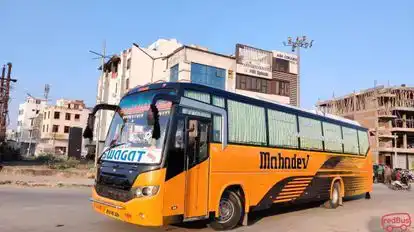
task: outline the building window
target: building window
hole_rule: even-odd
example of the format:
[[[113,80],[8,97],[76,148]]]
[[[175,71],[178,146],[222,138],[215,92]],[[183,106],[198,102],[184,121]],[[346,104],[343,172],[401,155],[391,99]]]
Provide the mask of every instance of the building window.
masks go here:
[[[278,81],[279,85],[279,94],[277,95],[288,96],[289,96],[290,91],[289,86],[289,82],[282,81]]]
[[[48,119],[50,119],[50,110],[48,113]]]
[[[79,109],[79,104],[74,104],[74,109]]]
[[[45,132],[45,125],[42,125],[42,132]]]
[[[49,128],[49,125],[46,125],[46,131],[48,134],[49,129],[48,131]]]
[[[41,104],[41,101],[40,100],[36,100],[36,104]]]
[[[131,58],[128,58],[127,61],[127,65],[126,66],[127,70],[129,70],[131,66]]]
[[[66,147],[57,147],[59,146],[55,147],[55,153],[57,154],[61,154],[62,155],[66,154]]]
[[[250,76],[240,74],[236,74],[236,88],[238,89],[256,92],[268,94],[278,95],[285,96],[290,96],[290,89],[289,82],[275,79],[266,79]]]
[[[45,111],[44,116],[44,118],[45,120],[47,115]]]
[[[22,115],[24,112],[24,110],[22,109],[20,110],[19,111],[19,115]]]
[[[58,111],[54,112],[54,119],[59,119],[60,117],[60,112],[56,112]]]
[[[57,133],[59,130],[59,126],[57,125],[53,125],[52,130],[53,133]]]
[[[80,118],[80,114],[75,114],[75,120],[79,120]]]
[[[272,65],[273,71],[278,71],[287,73],[291,72],[289,70],[290,62],[287,60],[277,58],[273,58],[273,62]]]
[[[71,127],[67,126],[64,126],[64,133],[69,133],[69,128]]]
[[[129,78],[127,78],[126,81],[126,89],[129,89]]]
[[[39,114],[40,111],[38,110],[36,110],[36,114]]]
[[[178,64],[174,65],[174,66],[170,68],[170,81],[173,82],[178,82],[178,81],[179,65]]]
[[[65,120],[71,120],[71,114],[70,113],[66,113],[65,116]]]
[[[191,63],[191,82],[205,85],[220,89],[225,89],[225,77],[226,73],[225,69],[209,66],[195,63]]]

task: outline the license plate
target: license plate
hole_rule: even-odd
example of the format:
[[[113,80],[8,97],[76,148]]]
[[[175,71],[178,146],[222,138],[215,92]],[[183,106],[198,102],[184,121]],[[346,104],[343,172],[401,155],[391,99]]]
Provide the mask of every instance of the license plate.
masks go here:
[[[116,218],[120,218],[118,217],[120,216],[118,212],[108,209],[106,209],[105,212],[106,215]]]

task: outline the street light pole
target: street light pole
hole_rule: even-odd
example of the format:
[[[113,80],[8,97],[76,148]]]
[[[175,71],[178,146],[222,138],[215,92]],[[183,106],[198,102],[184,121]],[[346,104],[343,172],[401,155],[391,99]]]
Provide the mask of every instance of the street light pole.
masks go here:
[[[297,60],[297,67],[298,71],[297,78],[297,107],[300,107],[300,48],[306,48],[304,49],[311,48],[314,40],[311,40],[309,43],[306,36],[298,36],[294,42],[292,39],[292,37],[288,37],[288,39],[287,43],[285,42],[283,42],[284,46],[288,46],[292,48],[292,52],[295,52],[296,50]]]

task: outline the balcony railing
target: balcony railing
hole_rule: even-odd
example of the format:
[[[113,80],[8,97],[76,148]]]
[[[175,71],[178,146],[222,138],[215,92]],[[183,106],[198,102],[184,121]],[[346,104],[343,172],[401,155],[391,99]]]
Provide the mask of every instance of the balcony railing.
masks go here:
[[[399,119],[396,119],[392,120],[392,123],[393,127],[398,128],[407,128],[414,129],[414,120],[412,119],[405,119],[407,120]]]

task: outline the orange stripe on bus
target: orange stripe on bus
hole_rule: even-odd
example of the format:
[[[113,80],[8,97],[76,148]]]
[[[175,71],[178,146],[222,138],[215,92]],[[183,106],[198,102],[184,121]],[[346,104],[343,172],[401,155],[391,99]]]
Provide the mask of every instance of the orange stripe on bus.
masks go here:
[[[291,188],[285,189],[287,188],[282,189],[282,192],[296,191],[300,190],[298,191],[303,190],[307,189],[305,188],[307,187],[302,187],[300,188]]]
[[[287,202],[292,200],[294,199],[284,199],[282,200],[278,200],[272,201],[275,203]]]
[[[299,184],[295,185],[291,184],[293,185],[286,185],[285,188],[295,188],[302,187],[306,187],[310,184]]]
[[[308,180],[312,180],[314,178],[312,177],[305,177],[303,178],[295,178],[294,181]]]
[[[295,198],[300,196],[300,194],[296,194],[296,195],[280,196],[279,196],[276,198],[277,200],[282,199],[291,198]]]
[[[282,192],[279,194],[280,196],[284,195],[295,194],[300,194],[304,192],[302,191],[295,191],[293,192]]]
[[[293,184],[306,184],[310,183],[310,179],[309,181],[292,181],[288,183],[288,185]]]

